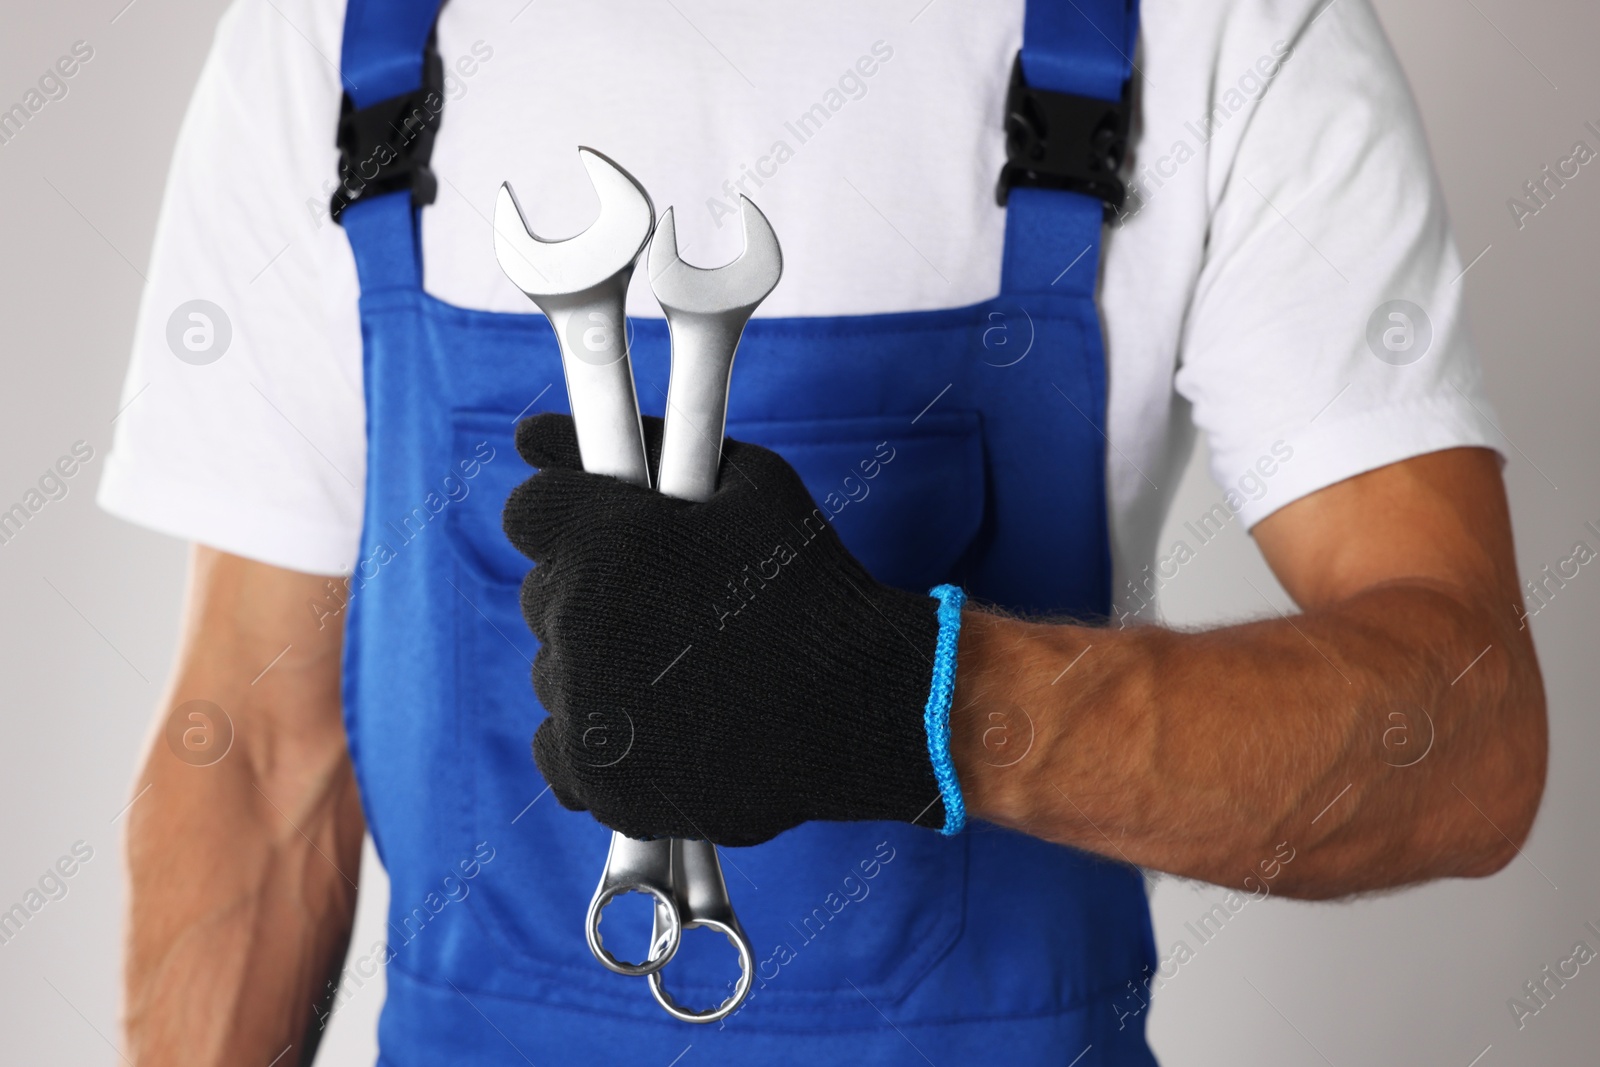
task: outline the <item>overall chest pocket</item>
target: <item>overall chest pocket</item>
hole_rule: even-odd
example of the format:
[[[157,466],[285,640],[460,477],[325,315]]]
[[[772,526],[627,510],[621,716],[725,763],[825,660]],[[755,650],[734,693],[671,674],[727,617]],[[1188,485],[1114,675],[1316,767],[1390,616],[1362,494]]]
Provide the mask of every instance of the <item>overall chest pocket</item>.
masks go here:
[[[604,862],[610,833],[584,813],[566,812],[546,793],[528,744],[544,713],[533,695],[528,673],[538,646],[519,613],[518,592],[530,563],[504,539],[499,512],[512,488],[531,473],[511,448],[511,414],[464,411],[453,415],[457,449],[488,439],[510,450],[506,461],[485,468],[485,482],[449,516],[458,588],[471,603],[458,622],[456,671],[463,735],[458,748],[458,773],[467,792],[465,832],[507,841],[495,860],[500,877],[481,888],[480,920],[493,951],[507,966],[531,979],[540,996],[579,1002],[617,993],[619,981],[590,958],[581,933],[585,911]],[[812,823],[755,848],[724,850],[729,893],[756,950],[758,985],[749,1010],[755,1014],[805,1012],[861,1000],[852,983],[874,1001],[902,998],[962,935],[968,842],[897,823]],[[775,449],[793,464],[852,552],[880,581],[920,592],[949,577],[981,526],[985,488],[982,438],[976,413],[947,412],[912,421],[904,417],[730,422],[729,435]],[[672,987],[694,1003],[720,1000],[726,975],[677,972]],[[625,996],[618,1003],[638,1001],[641,1014],[653,1014],[647,997]]]

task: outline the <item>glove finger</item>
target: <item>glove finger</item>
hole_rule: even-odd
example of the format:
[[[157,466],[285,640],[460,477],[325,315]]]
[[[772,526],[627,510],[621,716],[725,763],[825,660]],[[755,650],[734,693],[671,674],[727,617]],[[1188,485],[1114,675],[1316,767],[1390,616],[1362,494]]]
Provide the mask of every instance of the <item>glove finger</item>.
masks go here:
[[[538,468],[582,469],[581,453],[578,447],[574,421],[570,415],[553,412],[545,412],[522,420],[516,430],[516,446],[520,455],[529,465]],[[650,470],[658,468],[664,421],[651,415],[641,419]]]
[[[607,523],[613,501],[629,492],[644,492],[618,480],[573,469],[546,468],[518,485],[509,496],[502,514],[502,528],[511,543],[531,559],[543,562],[559,549],[561,544]]]
[[[553,715],[561,715],[566,709],[566,691],[563,680],[563,673],[560,669],[560,657],[554,644],[544,642],[535,655],[531,671],[532,686],[539,703]]]
[[[804,488],[796,471],[780,454],[762,446],[726,437],[723,444],[721,465],[719,471],[718,492],[748,493],[757,492],[767,495],[776,495],[780,488],[792,483],[798,483]]]
[[[576,783],[566,771],[567,763],[564,757],[560,736],[555,719],[551,717],[546,719],[536,730],[532,744],[533,755],[540,772],[550,786],[552,792],[563,808],[573,811],[588,811],[576,790]]]
[[[554,468],[578,470],[582,467],[573,418],[569,415],[553,412],[546,412],[521,420],[516,429],[516,446],[519,453],[529,465],[541,469]]]
[[[552,596],[551,573],[554,562],[537,564],[524,578],[520,591],[520,607],[525,623],[536,638],[545,644],[551,635],[550,623],[554,620],[556,609]]]
[[[709,504],[714,510],[738,515],[750,507],[752,499],[760,499],[764,511],[772,517],[783,520],[803,540],[831,530],[832,520],[830,513],[815,500],[799,474],[781,455],[765,447],[731,439],[725,440],[717,490]]]

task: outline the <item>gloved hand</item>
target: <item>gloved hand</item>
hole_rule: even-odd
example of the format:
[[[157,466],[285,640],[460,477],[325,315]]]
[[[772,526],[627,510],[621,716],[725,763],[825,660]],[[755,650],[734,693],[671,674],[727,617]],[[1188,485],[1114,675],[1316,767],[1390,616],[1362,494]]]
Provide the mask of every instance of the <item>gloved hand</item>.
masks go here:
[[[940,630],[938,599],[880,585],[847,551],[791,466],[773,451],[728,439],[718,487],[711,501],[695,504],[582,470],[571,417],[544,413],[518,426],[517,449],[538,472],[512,492],[502,518],[509,539],[537,564],[522,585],[522,612],[541,645],[533,666],[533,687],[550,716],[535,732],[533,756],[559,802],[631,837],[703,838],[722,845],[754,845],[808,820],[898,820],[942,828],[947,814],[931,759],[925,720]],[[652,461],[660,449],[661,420],[645,419]]]

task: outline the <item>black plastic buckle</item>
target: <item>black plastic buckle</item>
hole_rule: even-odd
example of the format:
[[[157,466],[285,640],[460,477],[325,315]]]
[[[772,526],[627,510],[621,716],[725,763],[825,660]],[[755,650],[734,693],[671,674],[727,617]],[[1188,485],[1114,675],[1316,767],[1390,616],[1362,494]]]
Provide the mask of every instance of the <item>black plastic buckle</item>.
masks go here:
[[[421,88],[356,109],[348,92],[343,95],[337,140],[340,151],[339,184],[330,201],[330,215],[337,223],[345,207],[364,198],[410,189],[414,207],[433,203],[437,196],[437,180],[428,165],[444,105],[442,61],[430,40],[423,64],[423,84]]]
[[[996,191],[998,204],[1005,206],[1010,188],[1021,186],[1068,190],[1097,197],[1104,202],[1106,216],[1109,220],[1125,201],[1126,189],[1118,174],[1126,151],[1130,120],[1130,83],[1125,83],[1121,99],[1115,102],[1030,87],[1025,83],[1020,52],[1013,67],[1007,98],[1005,120],[1007,161],[1002,169]]]

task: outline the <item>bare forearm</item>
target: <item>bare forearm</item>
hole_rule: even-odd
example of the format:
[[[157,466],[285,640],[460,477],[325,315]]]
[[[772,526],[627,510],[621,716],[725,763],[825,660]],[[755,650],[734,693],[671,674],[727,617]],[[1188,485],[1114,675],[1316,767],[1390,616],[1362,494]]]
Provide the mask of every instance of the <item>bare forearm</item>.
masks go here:
[[[129,917],[125,974],[128,1053],[137,1064],[194,1065],[271,1062],[291,1045],[301,1048],[332,969],[342,959],[353,917],[363,821],[340,723],[338,689],[339,633],[320,626],[304,601],[320,582],[201,551],[197,558],[188,630],[178,672],[139,778],[128,817]],[[177,738],[188,725],[222,733],[230,723],[234,737],[226,750],[191,751]],[[191,708],[214,721],[188,723]],[[163,729],[177,710],[179,732]]]
[[[239,766],[195,769],[156,752],[145,778],[153,788],[132,810],[129,834],[130,896],[127,1027],[134,1063],[211,1064],[270,1061],[290,1044],[300,1045],[330,971],[345,950],[356,893],[334,866],[356,877],[362,826],[353,784],[347,776],[316,797],[303,797],[292,816],[275,810],[271,799]]]
[[[1194,634],[1149,628],[1122,630],[1040,625],[969,611],[964,619],[953,744],[964,791],[975,815],[1037,835],[1144,866],[1225,884],[1239,884],[1286,841],[1296,856],[1273,887],[1296,896],[1328,897],[1442,876],[1485,874],[1502,866],[1531,823],[1543,782],[1545,746],[1542,693],[1530,645],[1509,610],[1502,619],[1452,591],[1421,582],[1381,586],[1303,615]]]

